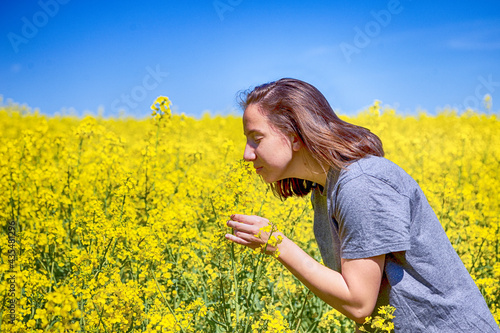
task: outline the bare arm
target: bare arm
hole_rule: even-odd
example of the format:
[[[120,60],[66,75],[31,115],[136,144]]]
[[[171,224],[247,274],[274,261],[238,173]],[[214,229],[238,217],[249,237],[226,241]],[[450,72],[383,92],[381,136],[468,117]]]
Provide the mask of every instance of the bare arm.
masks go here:
[[[322,265],[311,257],[292,241],[283,236],[283,240],[278,246],[280,253],[278,260],[295,276],[314,293],[324,301],[351,319],[359,323],[363,322],[366,316],[370,316],[374,309],[378,295],[382,278],[385,255],[361,259],[342,259],[341,264],[342,274]],[[261,238],[255,237],[260,228],[269,224],[268,220],[257,216],[233,215],[227,225],[234,229],[234,234],[227,234],[226,238],[234,242],[254,249],[266,243],[269,235],[261,233]],[[268,246],[267,251],[272,252],[276,249]]]

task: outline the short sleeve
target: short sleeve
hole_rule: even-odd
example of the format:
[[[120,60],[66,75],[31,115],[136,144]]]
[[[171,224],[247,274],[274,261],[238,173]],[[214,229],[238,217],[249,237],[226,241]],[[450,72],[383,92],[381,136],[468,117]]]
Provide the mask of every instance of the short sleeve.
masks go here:
[[[361,174],[338,187],[335,203],[334,216],[338,224],[341,247],[341,258],[352,259],[366,258],[393,252],[406,251],[410,249],[410,228],[411,222],[410,201],[408,197],[399,193],[396,189],[382,180],[365,174]]]

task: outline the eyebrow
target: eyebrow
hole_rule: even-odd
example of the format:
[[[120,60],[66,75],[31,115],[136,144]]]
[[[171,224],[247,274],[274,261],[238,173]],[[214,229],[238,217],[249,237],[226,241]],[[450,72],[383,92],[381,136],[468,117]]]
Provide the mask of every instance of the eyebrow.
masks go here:
[[[263,134],[260,131],[256,130],[250,130],[247,132],[244,131],[244,135],[248,137],[249,136],[255,133],[257,133],[261,135]]]

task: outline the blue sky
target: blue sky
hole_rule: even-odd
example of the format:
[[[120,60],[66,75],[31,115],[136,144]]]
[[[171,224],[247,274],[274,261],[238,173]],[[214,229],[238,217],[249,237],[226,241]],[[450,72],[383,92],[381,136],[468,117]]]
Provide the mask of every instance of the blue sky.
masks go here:
[[[74,112],[78,114],[103,112],[105,116],[117,116],[121,112],[141,118],[150,114],[149,106],[158,95],[166,95],[172,100],[175,112],[198,116],[209,110],[212,115],[234,113],[237,108],[236,96],[238,92],[283,77],[294,77],[311,83],[323,92],[335,110],[341,114],[354,114],[377,100],[394,107],[401,113],[413,113],[422,109],[431,114],[447,106],[462,110],[469,107],[485,110],[481,100],[487,92],[492,96],[494,112],[500,110],[500,1],[430,1],[426,0],[352,1],[211,0],[193,1],[115,1],[41,0],[37,1],[3,1],[0,6],[0,93],[4,99],[27,105],[49,115],[64,112]]]

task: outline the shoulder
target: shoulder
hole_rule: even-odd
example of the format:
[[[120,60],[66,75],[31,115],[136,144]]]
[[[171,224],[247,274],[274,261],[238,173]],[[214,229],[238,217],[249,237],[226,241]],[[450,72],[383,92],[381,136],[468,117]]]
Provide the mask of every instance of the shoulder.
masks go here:
[[[362,174],[370,176],[377,178],[386,179],[391,179],[390,175],[397,174],[404,172],[403,169],[391,161],[383,157],[369,155],[369,156],[363,158],[355,161],[350,164],[346,169],[342,171],[339,178],[343,178],[345,180],[349,180],[358,176]]]
[[[350,259],[365,258],[393,252],[405,251],[410,248],[411,200],[404,185],[406,176],[400,176],[402,169],[395,164],[384,158],[371,156],[352,163],[349,167],[340,172],[339,179],[331,194],[331,212],[338,224],[339,236],[341,242],[342,258]]]
[[[368,185],[379,184],[392,189],[401,194],[408,196],[418,185],[411,176],[406,173],[403,169],[393,162],[383,157],[373,156],[368,156],[350,164],[346,169],[340,172],[336,185],[337,191],[345,187],[365,188]]]

